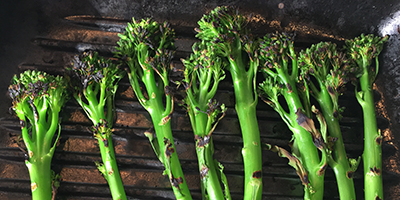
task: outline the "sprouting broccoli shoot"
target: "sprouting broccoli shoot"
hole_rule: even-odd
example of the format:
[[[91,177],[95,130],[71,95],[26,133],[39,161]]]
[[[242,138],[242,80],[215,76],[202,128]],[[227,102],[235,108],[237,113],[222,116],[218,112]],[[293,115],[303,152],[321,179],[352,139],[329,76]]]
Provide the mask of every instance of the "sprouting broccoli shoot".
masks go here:
[[[216,93],[220,81],[225,78],[225,73],[223,69],[224,64],[219,57],[215,56],[213,47],[203,42],[198,42],[193,45],[193,52],[188,59],[182,61],[185,67],[184,74],[184,82],[187,95],[184,101],[192,126],[196,141],[196,151],[198,159],[203,199],[231,199],[226,177],[222,171],[222,165],[213,158],[214,150],[212,134],[218,122],[223,117],[217,118],[221,111],[224,115],[226,109],[224,104],[220,105],[216,101],[212,99]]]
[[[74,90],[73,96],[85,112],[93,124],[92,130],[95,138],[98,140],[102,160],[104,164],[96,163],[99,170],[103,175],[107,181],[109,185],[113,200],[126,199],[126,195],[117,165],[112,140],[112,127],[115,110],[114,98],[118,87],[119,80],[124,76],[125,72],[119,68],[119,66],[104,58],[99,56],[97,52],[85,52],[84,54],[75,56],[72,63],[72,67],[69,68],[71,75],[70,80]]]
[[[258,44],[258,40],[252,36],[247,26],[249,19],[239,13],[237,9],[233,7],[222,6],[216,8],[206,15],[198,22],[199,26],[196,37],[207,43],[207,45],[213,46],[216,55],[222,58],[227,65],[226,69],[229,71],[232,77],[236,103],[235,108],[238,116],[243,137],[243,147],[242,152],[244,164],[245,176],[244,200],[257,199],[261,199],[262,193],[262,166],[260,136],[256,114],[256,107],[258,100],[256,78],[259,63],[257,54]]]
[[[22,136],[27,152],[25,163],[28,169],[31,181],[32,200],[52,200],[52,188],[57,186],[51,184],[54,172],[51,169],[51,162],[61,130],[59,123],[59,114],[62,107],[68,99],[67,84],[66,79],[61,76],[53,76],[41,71],[33,71],[29,70],[20,74],[19,77],[15,75],[9,88],[9,93],[13,101],[12,108],[16,113],[20,121]],[[54,141],[54,138],[58,128],[58,132]]]
[[[373,86],[379,67],[378,55],[379,55],[383,48],[384,43],[388,40],[388,36],[384,37],[375,36],[371,34],[367,35],[362,35],[351,40],[346,41],[345,49],[348,56],[355,68],[354,73],[359,82],[360,87],[360,91],[356,91],[356,97],[363,110],[364,126],[364,151],[362,156],[364,169],[365,199],[369,200],[376,199],[383,199],[382,172],[382,151],[381,149],[382,137],[376,123],[375,106],[373,95]]]
[[[129,22],[126,30],[123,34],[119,34],[120,39],[116,48],[115,56],[119,58],[129,67],[128,74],[131,85],[138,100],[141,104],[149,113],[153,123],[156,136],[155,138],[151,132],[146,134],[150,141],[156,154],[165,167],[164,174],[168,175],[172,188],[177,199],[192,199],[190,192],[186,183],[180,163],[175,148],[174,139],[172,134],[170,120],[172,116],[174,102],[172,96],[169,84],[169,76],[173,54],[175,50],[174,42],[175,34],[169,23],[159,23],[151,19],[145,19],[137,21],[134,18],[130,24]]]
[[[327,161],[335,174],[339,191],[340,199],[356,199],[355,189],[352,176],[357,168],[358,162],[354,159],[349,162],[344,145],[339,122],[343,108],[339,107],[338,100],[344,89],[344,85],[350,80],[349,76],[352,70],[348,60],[343,52],[336,50],[336,44],[327,42],[323,42],[313,45],[309,48],[300,52],[299,60],[302,79],[307,82],[305,83],[311,91],[311,95],[318,103],[327,124],[328,136],[324,140],[332,141],[333,145],[331,150],[334,158]]]
[[[327,148],[326,142],[324,135],[326,134],[323,117],[317,114],[321,127],[321,132],[317,130],[312,119],[312,111],[318,113],[315,109],[311,109],[308,90],[303,91],[296,89],[299,82],[298,58],[294,49],[292,38],[287,34],[267,34],[260,43],[260,61],[266,80],[260,86],[261,95],[269,105],[277,111],[293,133],[294,143],[292,151],[294,156],[300,161],[301,165],[294,165],[297,171],[304,168],[308,173],[298,173],[305,188],[305,192],[304,199],[323,199],[324,179],[324,174],[330,154]],[[286,102],[288,109],[283,105],[279,99],[280,95]],[[322,155],[321,159],[317,151],[320,150]]]

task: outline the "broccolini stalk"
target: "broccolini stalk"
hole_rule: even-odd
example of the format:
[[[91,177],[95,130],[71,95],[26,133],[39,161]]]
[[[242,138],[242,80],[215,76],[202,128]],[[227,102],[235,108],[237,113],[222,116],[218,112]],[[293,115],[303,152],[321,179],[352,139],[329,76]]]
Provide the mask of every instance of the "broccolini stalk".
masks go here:
[[[62,107],[68,99],[67,82],[63,77],[59,76],[55,77],[44,72],[28,70],[20,74],[20,78],[15,75],[9,88],[9,93],[13,101],[12,109],[15,111],[20,121],[22,136],[27,152],[25,163],[28,169],[31,181],[32,200],[52,200],[52,188],[56,186],[52,184],[52,176],[54,179],[54,173],[51,169],[51,162],[60,133],[61,129],[59,123],[59,113]],[[53,142],[57,129],[58,131],[55,141]]]
[[[353,159],[349,162],[345,149],[339,123],[342,110],[338,105],[338,99],[342,92],[344,84],[348,82],[348,75],[351,71],[349,63],[345,56],[345,54],[336,50],[336,45],[331,43],[321,42],[301,52],[299,58],[301,73],[311,91],[312,96],[317,100],[327,124],[329,134],[329,138],[324,138],[325,140],[334,141],[332,150],[334,158],[329,160],[328,162],[335,174],[339,191],[340,199],[356,199],[355,189],[352,176],[359,162]],[[315,83],[310,80],[310,76],[314,77],[316,81]]]
[[[196,143],[196,147],[201,178],[201,183],[203,199],[231,199],[226,177],[222,171],[222,165],[213,158],[214,149],[211,135],[221,117],[217,119],[218,115],[223,111],[223,116],[226,109],[223,103],[218,110],[219,105],[216,101],[212,99],[216,93],[219,82],[225,78],[225,74],[223,70],[223,64],[220,58],[215,56],[213,47],[207,45],[204,43],[195,43],[193,46],[194,53],[186,60],[181,59],[185,67],[184,76],[185,74],[184,82],[186,86],[187,95],[183,102],[186,104],[192,127],[195,135]]]
[[[108,182],[112,197],[115,200],[122,200],[127,199],[116,161],[112,138],[112,128],[114,112],[114,99],[117,89],[119,80],[124,76],[124,71],[120,70],[118,66],[98,55],[98,52],[87,52],[82,55],[75,57],[72,64],[73,66],[69,69],[72,73],[71,79],[74,89],[74,97],[83,109],[93,124],[92,130],[95,138],[98,140],[102,160],[103,164],[96,162],[98,168]]]
[[[257,199],[261,199],[262,193],[262,164],[260,136],[256,114],[256,106],[258,101],[256,81],[256,76],[258,64],[258,60],[256,50],[258,47],[258,40],[254,39],[246,26],[249,20],[232,7],[218,7],[205,16],[198,22],[200,27],[197,31],[197,37],[212,46],[214,46],[215,53],[227,62],[227,68],[232,76],[236,103],[235,108],[238,116],[243,137],[243,147],[242,152],[244,164],[245,176],[244,200]]]
[[[355,73],[356,77],[359,79],[361,90],[356,92],[356,97],[363,110],[364,126],[364,146],[363,159],[365,188],[364,188],[366,200],[373,199],[383,199],[382,172],[382,151],[381,149],[382,137],[376,123],[375,106],[373,95],[373,83],[378,72],[379,66],[378,56],[382,50],[384,43],[388,40],[388,36],[382,38],[371,34],[367,35],[362,35],[352,40],[347,40],[345,48],[350,58],[354,63],[356,68]],[[375,68],[373,65],[373,61],[375,58]]]
[[[115,54],[125,62],[129,67],[129,79],[138,100],[141,104],[149,113],[152,119],[156,135],[155,139],[152,134],[146,134],[153,146],[154,150],[160,161],[164,164],[165,168],[164,174],[168,175],[172,188],[177,199],[192,199],[188,187],[184,178],[183,172],[176,152],[170,122],[173,110],[173,99],[171,96],[168,76],[171,66],[171,62],[175,48],[174,43],[174,31],[167,22],[161,24],[150,19],[138,21],[133,20],[132,23],[129,23],[124,34],[119,34],[120,38]]]
[[[306,109],[310,108],[308,97],[309,93],[300,94],[297,88],[298,78],[299,74],[297,57],[293,46],[293,42],[287,34],[268,34],[260,44],[260,61],[264,66],[261,70],[265,73],[266,79],[260,86],[261,90],[268,99],[267,103],[275,109],[286,123],[294,135],[294,146],[298,148],[292,152],[300,161],[303,167],[307,170],[308,174],[301,173],[302,177],[300,177],[305,187],[305,194],[304,199],[323,199],[324,177],[324,173],[327,166],[327,162],[329,155],[321,133],[315,128],[313,120],[310,119],[311,116],[307,116],[311,111]],[[288,111],[285,110],[285,105],[282,105],[278,99],[281,94],[288,105]],[[321,160],[318,154],[318,148],[322,154]],[[321,123],[321,127],[324,127],[324,123]],[[321,128],[323,135],[325,131]]]

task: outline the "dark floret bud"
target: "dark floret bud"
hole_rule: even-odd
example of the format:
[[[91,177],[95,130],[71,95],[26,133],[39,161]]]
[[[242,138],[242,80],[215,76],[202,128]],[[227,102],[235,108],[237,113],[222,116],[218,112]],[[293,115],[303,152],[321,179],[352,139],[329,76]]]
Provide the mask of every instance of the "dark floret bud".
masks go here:
[[[340,117],[339,116],[339,113],[336,109],[333,113],[333,117],[336,118]]]

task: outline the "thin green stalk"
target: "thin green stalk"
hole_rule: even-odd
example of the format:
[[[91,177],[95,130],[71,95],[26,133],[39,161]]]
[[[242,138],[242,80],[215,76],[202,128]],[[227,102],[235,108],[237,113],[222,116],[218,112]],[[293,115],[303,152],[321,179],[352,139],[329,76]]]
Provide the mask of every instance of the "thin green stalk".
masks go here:
[[[76,56],[73,61],[73,67],[69,68],[73,74],[71,84],[75,90],[74,97],[83,109],[93,124],[92,130],[94,137],[98,140],[102,161],[102,165],[98,162],[95,163],[107,182],[109,186],[112,198],[115,200],[125,200],[127,199],[117,164],[112,139],[112,131],[113,117],[115,112],[114,99],[119,80],[123,77],[124,72],[118,68],[118,66],[99,56],[97,52],[88,52],[80,56]]]
[[[52,198],[52,188],[51,181],[52,183],[51,172],[51,165],[52,155],[36,155],[34,154],[30,159],[25,161],[25,163],[28,169],[30,177],[31,183],[32,199],[35,200],[51,200]]]
[[[225,78],[225,74],[223,70],[223,64],[220,58],[215,56],[213,47],[202,42],[193,44],[193,52],[189,59],[181,59],[185,66],[184,75],[184,82],[187,95],[184,101],[190,119],[196,142],[196,150],[198,161],[203,199],[231,199],[230,194],[225,175],[223,174],[221,164],[213,158],[214,150],[212,134],[218,122],[222,117],[217,120],[217,115],[222,111],[224,117],[225,106],[221,104],[221,111],[219,109],[219,105],[216,101],[212,99],[216,93],[219,82]]]
[[[382,153],[381,146],[382,140],[380,131],[377,127],[375,111],[375,104],[373,96],[372,84],[369,80],[369,73],[365,73],[360,77],[360,81],[362,96],[362,100],[359,100],[363,111],[364,129],[364,149],[363,156],[365,195],[365,200],[374,199],[383,199],[382,169]]]
[[[99,170],[102,174],[106,180],[109,186],[112,198],[115,200],[125,200],[127,199],[124,188],[121,176],[120,175],[115,155],[112,138],[112,129],[105,124],[109,124],[109,122],[105,121],[106,117],[104,111],[100,112],[96,115],[97,121],[93,121],[94,126],[92,131],[93,131],[94,136],[98,141],[101,156],[102,164],[99,162],[95,163]],[[103,106],[98,105],[93,108],[98,108]],[[109,107],[113,105],[108,105]]]
[[[111,128],[107,126],[108,122],[107,123],[106,119],[104,111],[102,112],[97,112],[98,114],[91,119],[97,118],[97,121],[93,121],[94,126],[92,130],[95,138],[97,138],[100,150],[101,157],[103,163],[101,164],[98,162],[95,163],[99,170],[103,175],[107,182],[109,186],[112,197],[115,200],[125,200],[127,199],[121,177],[118,168],[113,145],[112,136],[112,132]],[[93,108],[97,108],[101,105],[98,105]]]
[[[174,43],[174,32],[170,27],[170,25],[166,22],[162,24],[150,19],[137,21],[133,18],[131,23],[128,23],[126,30],[123,34],[119,34],[120,39],[116,48],[115,56],[119,58],[129,67],[128,74],[131,85],[138,100],[141,104],[149,113],[152,119],[156,137],[152,133],[146,132],[145,134],[149,139],[157,157],[165,166],[164,174],[169,176],[168,177],[175,195],[176,199],[192,199],[190,192],[186,183],[176,151],[172,134],[170,122],[173,110],[173,101],[169,83],[168,76],[171,65],[171,61],[175,48]],[[144,83],[144,86],[139,84]]]
[[[249,23],[248,18],[240,14],[235,7],[221,6],[213,10],[208,14],[203,16],[198,23],[200,28],[195,30],[199,33],[195,36],[214,47],[216,55],[227,60],[227,65],[232,77],[235,96],[235,108],[238,116],[243,138],[243,147],[242,151],[245,173],[244,200],[258,200],[262,198],[262,163],[260,137],[256,113],[256,106],[258,102],[258,96],[256,90],[256,76],[258,65],[258,61],[256,49],[258,48],[258,40],[253,37],[246,25]]]
[[[222,190],[216,166],[215,167],[216,162],[214,162],[213,154],[213,149],[211,148],[198,148],[197,152],[200,174],[201,172],[202,187],[206,188],[207,192],[207,194],[203,194],[203,196],[208,196],[210,200],[211,199],[231,199],[229,198],[231,197],[225,198],[224,191]],[[210,138],[209,145],[212,145],[212,138]]]
[[[234,85],[235,100],[236,102],[235,107],[239,120],[241,130],[243,137],[243,146],[242,151],[245,174],[245,194],[244,199],[260,199],[262,192],[262,171],[261,148],[260,136],[256,112],[257,98],[254,97],[254,84],[248,80],[247,72],[238,72],[231,70],[232,79],[234,80]]]
[[[307,174],[299,174],[301,180],[305,187],[304,199],[311,200],[323,200],[324,178],[324,171],[327,165],[325,157],[320,158],[318,154],[318,149],[316,148],[312,134],[301,125],[300,126],[299,121],[306,121],[306,116],[302,112],[302,103],[296,91],[294,90],[290,92],[286,89],[279,93],[271,91],[272,93],[267,92],[269,89],[271,83],[264,82],[261,86],[268,95],[271,101],[267,102],[277,111],[288,125],[293,134],[298,151],[298,153],[293,153],[300,161],[305,170],[307,170]],[[278,98],[279,94],[283,95],[290,108],[289,113],[284,110],[279,103]]]
[[[338,107],[338,99],[342,92],[342,88],[347,83],[349,73],[351,70],[349,66],[348,61],[343,53],[336,50],[336,45],[328,42],[320,42],[301,52],[299,58],[301,72],[302,78],[306,80],[306,86],[309,88],[304,88],[304,90],[311,89],[311,94],[317,101],[322,111],[322,115],[326,122],[329,135],[325,134],[324,137],[325,142],[329,145],[328,149],[332,151],[334,158],[328,160],[329,165],[331,166],[335,174],[341,199],[347,199],[351,200],[356,198],[354,185],[352,177],[357,166],[357,162],[349,162],[345,149],[339,123],[342,109]],[[315,82],[310,80],[310,76],[315,77]]]
[[[103,164],[97,163],[96,164],[99,170],[107,181],[109,185],[111,194],[114,200],[120,200],[127,199],[125,193],[123,185],[116,161],[114,149],[111,134],[111,130],[107,130],[106,132],[98,133],[94,136],[98,139],[99,146],[102,160]]]
[[[147,93],[149,94],[149,99],[143,101],[146,109],[149,113],[152,119],[157,139],[159,152],[158,153],[160,161],[164,164],[165,168],[165,173],[168,175],[176,198],[180,200],[187,199],[191,199],[190,191],[189,190],[177,155],[173,137],[171,129],[170,120],[171,114],[174,108],[170,107],[167,111],[167,108],[162,101],[164,95],[162,90],[161,92],[156,84],[154,75],[154,71],[150,70],[143,71],[143,80],[146,86]],[[171,98],[168,100],[172,102],[166,104],[171,104],[173,103]],[[135,84],[131,77],[131,84]],[[142,91],[134,91],[137,93]],[[165,85],[169,82],[164,82]]]
[[[329,103],[331,99],[329,95],[325,89],[320,92],[322,97],[319,99],[317,99],[321,108],[322,112],[327,124],[328,131],[330,136],[336,140],[333,145],[333,152],[334,160],[328,162],[332,168],[335,174],[337,182],[339,193],[340,199],[356,200],[355,189],[353,179],[353,175],[355,171],[354,167],[357,166],[351,166],[347,157],[341,132],[338,118],[334,116],[334,110],[331,103],[330,105]]]
[[[299,93],[297,88],[298,76],[298,63],[296,54],[294,51],[293,42],[287,34],[267,34],[261,42],[260,60],[263,66],[262,70],[266,76],[266,80],[260,85],[260,89],[269,100],[264,101],[277,111],[293,133],[294,137],[294,141],[296,149],[292,148],[292,154],[300,160],[300,164],[294,165],[302,182],[305,187],[304,199],[322,200],[324,189],[324,175],[327,165],[327,161],[330,156],[325,143],[320,132],[315,128],[313,120],[304,113],[312,113],[304,108],[310,108],[307,93]],[[279,100],[279,95],[282,95],[288,107],[288,112],[284,109]],[[299,173],[303,167],[307,172],[305,173]],[[317,151],[320,150],[322,154],[321,159]]]
[[[363,158],[364,172],[364,183],[365,199],[368,200],[379,199],[383,200],[382,168],[382,151],[381,149],[382,137],[376,123],[375,106],[373,95],[373,82],[374,82],[379,69],[378,55],[379,55],[383,48],[384,43],[388,40],[389,36],[383,37],[378,37],[371,34],[367,35],[362,35],[352,40],[347,40],[345,48],[349,57],[353,62],[354,69],[352,70],[358,79],[362,90],[356,92],[356,97],[363,110],[364,126],[364,150],[362,158]],[[375,66],[372,64],[375,59]]]
[[[211,134],[210,132],[212,128],[211,126],[213,119],[206,114],[203,110],[207,110],[207,107],[197,107],[193,104],[190,104],[189,113],[190,111],[189,117],[195,122],[192,125],[196,141],[196,151],[197,155],[201,182],[203,197],[203,199],[230,199],[229,191],[223,191],[221,186],[219,174],[217,172],[216,162],[213,157],[214,151]],[[227,198],[225,198],[225,193],[227,193]],[[204,104],[207,105],[207,103]]]
[[[170,121],[161,125],[156,125],[156,123],[160,124],[163,120],[162,113],[160,112],[155,112],[151,115],[154,125],[154,129],[156,133],[157,137],[158,144],[160,149],[165,150],[160,152],[162,158],[161,162],[166,166],[165,173],[169,175],[169,177],[175,196],[177,200],[188,200],[192,199],[190,192],[185,179],[176,150],[171,129]]]
[[[310,187],[305,189],[305,194],[304,199],[317,200],[322,200],[324,191],[324,171],[326,167],[326,162],[323,158],[321,159],[318,154],[318,150],[315,145],[311,134],[304,127],[299,124],[299,112],[303,112],[301,110],[303,106],[299,97],[296,90],[291,91],[293,92],[282,92],[286,102],[290,103],[289,119],[291,126],[289,127],[292,131],[294,135],[294,140],[296,143],[300,154],[299,156],[301,161],[303,165],[308,171],[308,178],[310,183]]]
[[[51,162],[60,134],[60,129],[53,143],[54,137],[59,126],[59,113],[61,108],[68,99],[67,82],[64,78],[59,76],[55,77],[39,71],[33,71],[27,70],[18,77],[15,75],[9,88],[9,93],[13,101],[13,109],[16,113],[20,121],[23,141],[27,150],[25,159],[25,163],[28,169],[31,181],[32,200],[49,200],[56,197],[53,188],[58,188],[53,183],[54,173],[51,169]]]

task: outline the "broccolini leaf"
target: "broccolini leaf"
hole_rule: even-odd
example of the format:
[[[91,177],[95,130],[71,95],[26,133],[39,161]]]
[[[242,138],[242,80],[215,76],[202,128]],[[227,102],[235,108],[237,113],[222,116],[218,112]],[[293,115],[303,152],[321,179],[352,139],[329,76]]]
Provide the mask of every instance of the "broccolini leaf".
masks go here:
[[[300,160],[294,155],[290,153],[286,150],[282,148],[275,145],[267,144],[263,144],[263,147],[264,149],[272,151],[276,153],[281,157],[286,158],[289,160],[289,165],[293,167],[296,171],[296,172],[300,179],[304,186],[308,187],[310,183],[308,177],[308,173],[304,166],[302,164]]]

